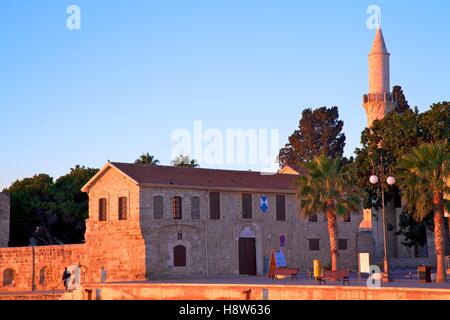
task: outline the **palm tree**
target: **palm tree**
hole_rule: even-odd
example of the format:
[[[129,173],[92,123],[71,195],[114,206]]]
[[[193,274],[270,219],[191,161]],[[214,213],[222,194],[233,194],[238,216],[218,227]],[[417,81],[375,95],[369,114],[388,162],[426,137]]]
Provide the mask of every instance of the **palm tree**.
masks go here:
[[[434,223],[435,246],[437,262],[437,272],[436,283],[442,283],[446,281],[444,261],[445,251],[445,234],[444,207],[450,208],[450,201],[444,199],[444,192],[449,192],[449,187],[446,183],[446,179],[450,176],[450,156],[445,142],[431,144],[423,144],[413,150],[400,161],[399,166],[400,171],[399,180],[404,205],[408,212],[412,212],[415,219],[419,221],[423,220],[429,215],[433,215]]]
[[[155,156],[151,155],[147,152],[148,153],[143,153],[139,158],[135,160],[135,164],[152,165],[157,165],[160,163],[159,160],[157,160]]]
[[[179,167],[190,167],[194,168],[199,167],[199,166],[198,162],[194,159],[191,160],[189,156],[185,156],[181,155],[177,157],[170,163],[174,166]]]
[[[339,158],[331,159],[325,156],[319,156],[309,162],[303,164],[307,172],[307,174],[297,179],[297,195],[300,206],[299,213],[303,218],[322,212],[326,213],[330,245],[332,270],[337,270],[338,266],[337,225],[337,216],[344,216],[363,209],[363,192],[352,182],[347,170],[348,166],[344,166],[342,159]]]

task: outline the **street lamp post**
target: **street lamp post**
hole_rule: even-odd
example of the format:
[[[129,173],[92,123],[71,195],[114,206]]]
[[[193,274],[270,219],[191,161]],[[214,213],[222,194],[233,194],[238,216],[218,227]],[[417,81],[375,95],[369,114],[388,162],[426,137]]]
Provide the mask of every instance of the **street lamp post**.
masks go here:
[[[378,182],[380,183],[382,198],[382,220],[383,226],[384,248],[384,269],[382,281],[385,283],[393,282],[393,278],[390,275],[389,263],[388,254],[388,235],[386,214],[385,205],[385,197],[383,184],[384,176],[384,172],[383,155],[381,150],[380,165],[380,171],[379,169],[380,178],[374,174],[370,178],[370,182],[375,186]],[[395,184],[395,177],[389,176],[386,182],[391,186]]]

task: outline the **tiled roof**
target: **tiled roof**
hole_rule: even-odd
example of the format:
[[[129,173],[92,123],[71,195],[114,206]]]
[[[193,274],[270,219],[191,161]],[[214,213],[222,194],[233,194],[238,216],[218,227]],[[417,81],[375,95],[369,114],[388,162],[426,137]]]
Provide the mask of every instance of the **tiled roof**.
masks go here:
[[[259,172],[247,171],[238,171],[182,167],[164,166],[152,166],[136,164],[111,162],[111,165],[115,167],[134,180],[140,185],[167,185],[191,187],[196,187],[212,189],[216,188],[233,189],[279,190],[290,190],[294,191],[294,182],[297,177],[292,175],[278,174],[266,175]]]

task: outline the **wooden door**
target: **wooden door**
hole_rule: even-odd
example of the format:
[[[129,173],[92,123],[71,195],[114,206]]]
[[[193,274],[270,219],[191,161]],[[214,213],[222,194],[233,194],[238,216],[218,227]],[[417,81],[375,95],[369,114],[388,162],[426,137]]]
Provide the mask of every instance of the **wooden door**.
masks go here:
[[[239,238],[239,273],[242,275],[250,275],[255,276],[257,275],[256,264],[256,244],[254,238]]]

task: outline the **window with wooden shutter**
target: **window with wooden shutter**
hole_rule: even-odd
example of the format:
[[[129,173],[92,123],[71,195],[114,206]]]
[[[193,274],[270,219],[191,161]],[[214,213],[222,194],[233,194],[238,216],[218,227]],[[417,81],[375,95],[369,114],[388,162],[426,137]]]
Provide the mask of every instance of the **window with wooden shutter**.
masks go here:
[[[314,223],[318,222],[318,215],[316,214],[312,214],[308,216],[308,222],[312,222]]]
[[[118,219],[121,220],[127,220],[128,218],[128,204],[127,197],[120,197],[118,203],[118,211],[119,211],[118,215]]]
[[[242,204],[243,218],[246,219],[251,219],[252,217],[252,194],[242,194]]]
[[[309,250],[312,251],[319,251],[320,249],[320,240],[318,239],[309,239]]]
[[[154,219],[157,220],[163,219],[164,213],[164,201],[162,196],[154,196],[153,201],[153,207],[154,215]]]
[[[182,198],[178,196],[176,196],[174,197],[173,198],[172,208],[173,212],[173,219],[179,220],[182,219]]]
[[[174,248],[174,267],[186,267],[186,249],[184,246],[180,245],[179,245],[175,247]]]
[[[218,192],[210,192],[210,219],[215,220],[220,220],[220,193]]]
[[[345,214],[343,218],[343,221],[349,223],[347,222],[351,222],[351,214],[349,213],[347,214]]]
[[[99,216],[99,221],[106,221],[107,219],[107,200],[106,198],[103,198],[99,199],[99,206],[98,210]]]
[[[340,250],[344,251],[348,250],[348,239],[338,239],[338,250]]]
[[[276,198],[276,220],[279,221],[286,221],[286,202],[285,195],[277,195]]]
[[[191,219],[196,220],[200,219],[200,198],[198,197],[192,197],[191,200]]]

